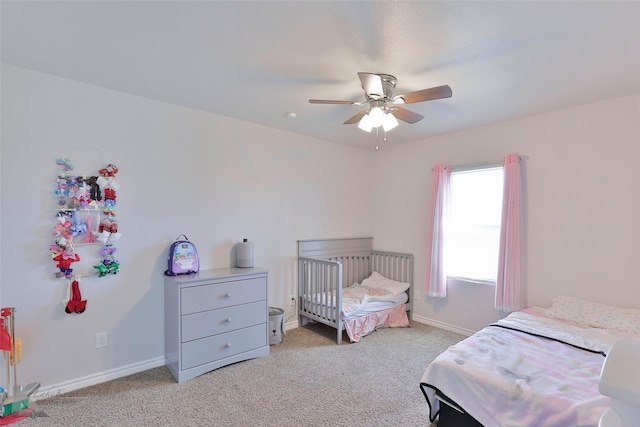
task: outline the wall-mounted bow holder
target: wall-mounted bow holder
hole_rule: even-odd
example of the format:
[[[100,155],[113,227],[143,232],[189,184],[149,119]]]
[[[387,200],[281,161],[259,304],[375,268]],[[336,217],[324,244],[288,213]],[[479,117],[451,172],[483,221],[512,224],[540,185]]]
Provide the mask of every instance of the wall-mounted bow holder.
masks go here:
[[[75,168],[70,158],[59,158],[55,160],[59,169],[56,181],[56,221],[53,234],[54,240],[48,249],[56,268],[55,277],[70,279],[70,298],[63,301],[67,313],[79,313],[84,312],[87,302],[80,299],[79,278],[88,276],[105,277],[119,273],[120,264],[116,257],[117,249],[115,245],[121,236],[117,215],[117,195],[120,185],[115,179],[118,169],[115,165],[109,164],[92,174],[79,174],[73,172]],[[96,254],[79,249],[88,245],[101,247]]]

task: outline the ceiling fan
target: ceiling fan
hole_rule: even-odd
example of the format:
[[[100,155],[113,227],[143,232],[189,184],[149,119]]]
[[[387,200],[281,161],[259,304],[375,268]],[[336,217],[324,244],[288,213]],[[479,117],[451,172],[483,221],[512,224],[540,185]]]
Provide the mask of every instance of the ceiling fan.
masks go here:
[[[399,124],[396,118],[411,124],[416,123],[425,117],[402,107],[401,105],[452,97],[451,88],[447,85],[430,88],[393,96],[393,91],[397,82],[396,77],[388,74],[379,74],[363,72],[358,72],[359,77],[366,97],[364,102],[352,101],[328,100],[310,99],[309,103],[321,104],[368,105],[366,110],[361,111],[344,122],[344,124],[351,124],[358,123],[358,127],[368,132],[375,128],[382,126],[385,132],[394,128]]]

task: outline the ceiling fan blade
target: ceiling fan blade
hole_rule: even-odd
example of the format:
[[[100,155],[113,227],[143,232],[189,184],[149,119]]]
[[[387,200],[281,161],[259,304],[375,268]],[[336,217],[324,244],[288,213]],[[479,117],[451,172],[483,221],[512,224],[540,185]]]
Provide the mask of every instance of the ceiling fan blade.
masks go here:
[[[343,123],[344,124],[353,124],[358,123],[361,119],[367,112],[368,111],[361,111]]]
[[[369,73],[363,72],[358,72],[358,75],[361,81],[362,87],[366,94],[368,98],[372,98],[376,99],[381,98],[385,96],[382,81],[382,77],[378,74]]]
[[[452,90],[448,85],[440,86],[399,95],[393,98],[393,103],[407,104],[452,97]]]
[[[415,123],[423,119],[424,116],[401,107],[394,107],[394,110],[393,114],[396,118],[404,121],[411,124]]]
[[[356,105],[360,106],[364,104],[362,102],[354,101],[329,100],[310,99],[308,103],[323,104],[333,104],[352,105]]]

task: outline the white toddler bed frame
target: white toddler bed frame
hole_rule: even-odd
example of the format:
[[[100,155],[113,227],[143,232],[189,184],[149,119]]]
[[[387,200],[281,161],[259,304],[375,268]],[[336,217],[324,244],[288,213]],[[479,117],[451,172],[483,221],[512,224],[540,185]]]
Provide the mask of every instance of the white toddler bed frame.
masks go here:
[[[392,280],[412,284],[407,291],[408,299],[405,304],[407,315],[412,307],[413,265],[413,254],[379,251],[372,250],[373,238],[363,238],[304,240],[298,241],[298,264],[299,268],[298,283],[298,310],[300,327],[312,321],[317,321],[337,329],[337,345],[342,343],[342,332],[345,328],[342,307],[342,289],[355,283],[360,283],[374,271]],[[307,294],[319,296],[312,301],[304,299]]]

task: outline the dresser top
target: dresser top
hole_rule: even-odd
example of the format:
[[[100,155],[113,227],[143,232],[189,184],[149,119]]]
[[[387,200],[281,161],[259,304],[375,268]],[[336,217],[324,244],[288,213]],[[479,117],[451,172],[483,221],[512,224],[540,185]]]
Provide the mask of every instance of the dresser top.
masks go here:
[[[262,276],[267,274],[268,270],[256,267],[248,268],[227,267],[225,268],[220,268],[204,270],[201,270],[197,273],[174,276],[165,276],[165,279],[177,283],[188,283],[221,279],[242,279],[243,277]]]

